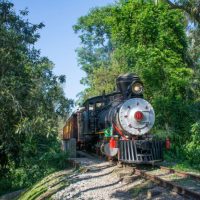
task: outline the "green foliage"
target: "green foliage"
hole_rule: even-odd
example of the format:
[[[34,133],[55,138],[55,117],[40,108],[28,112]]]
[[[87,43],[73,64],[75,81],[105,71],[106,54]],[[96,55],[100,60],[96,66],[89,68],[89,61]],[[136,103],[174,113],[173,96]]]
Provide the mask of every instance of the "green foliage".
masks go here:
[[[199,164],[200,162],[200,122],[196,122],[196,123],[192,125],[191,134],[190,140],[186,143],[185,148],[187,158],[191,163],[195,164]]]
[[[78,22],[73,28],[76,33],[81,32],[80,37],[81,41],[83,45],[79,48],[76,50],[78,55],[78,61],[81,66],[81,67],[87,74],[91,74],[95,68],[97,68],[100,66],[109,66],[110,62],[110,58],[112,50],[112,44],[110,40],[110,28],[106,21],[110,14],[110,10],[113,8],[109,6],[109,7],[102,8],[98,8],[91,10],[90,15],[82,17],[79,18]],[[81,82],[84,84],[88,84],[90,82],[87,77],[83,78]]]
[[[45,199],[50,198],[52,195],[60,190],[64,187],[68,186],[69,184],[69,175],[73,174],[71,170],[66,170],[60,172],[52,173],[39,181],[31,187],[30,187],[24,192],[20,195],[18,199],[21,200],[28,200],[40,198],[40,195],[42,195],[44,200]]]
[[[167,4],[161,1],[157,4],[152,0],[142,1],[133,0],[125,1],[122,0],[111,6],[93,9],[85,16],[81,17],[75,27],[75,31],[78,32],[82,43],[82,47],[86,48],[91,48],[91,52],[96,52],[101,49],[109,49],[109,52],[104,51],[103,55],[107,58],[106,62],[95,62],[92,53],[89,61],[83,54],[78,54],[80,61],[85,60],[79,63],[87,75],[87,83],[88,88],[82,93],[82,99],[97,95],[101,95],[104,91],[108,93],[114,90],[115,84],[115,78],[122,73],[135,73],[139,75],[144,83],[145,89],[145,98],[151,102],[156,112],[156,122],[153,132],[159,132],[159,136],[163,138],[168,135],[172,142],[172,148],[171,152],[176,156],[180,158],[186,157],[184,144],[188,144],[191,139],[190,133],[192,124],[199,120],[200,115],[198,111],[200,107],[199,100],[200,95],[198,91],[199,85],[199,40],[198,27],[187,37],[185,30],[187,25],[185,17],[179,9],[173,9]],[[85,70],[84,63],[88,63],[89,70]],[[189,156],[193,150],[187,150]],[[96,33],[100,33],[97,38]],[[106,42],[102,44],[102,39]],[[99,60],[102,57],[98,56]],[[95,39],[95,46],[93,45]],[[195,154],[195,157],[199,155]]]
[[[27,19],[28,10],[21,11],[18,16],[13,9],[13,4],[7,1],[0,1],[0,173],[1,181],[0,192],[29,185],[40,177],[59,168],[63,167],[63,163],[60,163],[60,158],[64,163],[63,156],[60,151],[60,147],[58,139],[58,124],[60,119],[66,118],[72,104],[71,100],[65,98],[62,85],[65,81],[65,75],[57,76],[53,74],[53,63],[47,58],[41,56],[39,51],[34,48],[34,45],[40,37],[38,31],[45,25],[41,24],[32,24]]]
[[[165,126],[165,122],[169,124],[170,128],[176,130],[178,125],[181,128],[188,119],[181,120],[177,124],[177,115],[187,113],[187,101],[189,94],[189,90],[188,86],[193,75],[193,70],[187,67],[188,65],[186,58],[187,46],[186,36],[184,30],[184,18],[181,13],[170,9],[167,5],[163,4],[156,5],[150,1],[147,4],[132,0],[127,2],[121,2],[111,7],[103,8],[101,14],[100,9],[93,10],[86,16],[81,18],[76,26],[76,31],[79,30],[82,35],[89,35],[95,38],[95,33],[89,30],[99,31],[106,30],[105,34],[109,36],[107,41],[112,44],[113,48],[110,57],[109,66],[100,64],[98,67],[89,66],[93,69],[89,73],[85,70],[88,76],[87,80],[89,88],[85,92],[85,97],[101,94],[104,90],[107,92],[112,92],[115,85],[115,79],[120,73],[132,72],[138,74],[143,80],[145,87],[145,94],[146,98],[151,100],[158,114],[157,119],[157,128]],[[87,39],[82,41],[84,46],[91,46]],[[96,23],[96,19],[104,28],[99,29]],[[102,19],[102,14],[104,14],[105,10],[109,13]],[[102,48],[101,42],[99,38],[98,45]],[[102,32],[102,39],[105,37]],[[83,59],[81,55],[78,56]]]
[[[170,0],[161,0],[169,4],[172,8],[179,9],[183,10],[184,11],[188,14],[191,19],[200,24],[200,5],[199,0],[174,0],[176,1]]]

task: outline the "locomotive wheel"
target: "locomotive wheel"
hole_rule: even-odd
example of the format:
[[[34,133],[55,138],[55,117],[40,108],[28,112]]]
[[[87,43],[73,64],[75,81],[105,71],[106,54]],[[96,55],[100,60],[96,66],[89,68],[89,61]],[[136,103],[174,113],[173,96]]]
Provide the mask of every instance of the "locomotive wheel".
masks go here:
[[[109,157],[113,157],[117,155],[118,153],[118,148],[110,148],[110,147],[109,143],[105,143],[103,147],[104,156],[105,155]]]
[[[102,143],[100,147],[100,151],[104,156],[105,154],[104,147],[104,143]]]

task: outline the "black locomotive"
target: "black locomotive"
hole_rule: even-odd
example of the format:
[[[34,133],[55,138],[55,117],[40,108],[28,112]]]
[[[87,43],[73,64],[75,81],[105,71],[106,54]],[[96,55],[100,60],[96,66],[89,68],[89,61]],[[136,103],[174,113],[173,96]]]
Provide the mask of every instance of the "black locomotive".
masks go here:
[[[152,136],[149,133],[154,124],[155,118],[154,110],[150,103],[143,99],[143,83],[137,75],[131,74],[126,74],[118,77],[116,81],[117,91],[109,94],[94,97],[87,100],[84,103],[78,110],[71,115],[63,129],[63,140],[65,145],[71,138],[76,139],[78,148],[85,149],[89,151],[95,151],[106,155],[112,158],[116,158],[120,161],[126,163],[150,163],[162,160],[163,145],[163,141],[154,140]]]

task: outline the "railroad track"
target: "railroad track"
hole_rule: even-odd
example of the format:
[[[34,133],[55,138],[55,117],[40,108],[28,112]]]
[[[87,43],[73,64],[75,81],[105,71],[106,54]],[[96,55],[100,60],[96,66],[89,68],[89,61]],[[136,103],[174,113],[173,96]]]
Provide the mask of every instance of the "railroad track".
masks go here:
[[[143,168],[138,165],[137,168],[133,168],[134,175],[138,175],[159,185],[165,188],[167,188],[181,195],[187,199],[196,199],[200,200],[200,175],[197,175],[181,171],[178,171],[168,167],[156,165],[153,168],[151,165],[151,168],[147,167]],[[79,151],[78,153],[80,156],[87,157],[91,159],[99,159],[93,154],[91,154],[84,152]],[[130,165],[127,165],[129,168],[130,170]],[[105,159],[101,160],[105,162]],[[112,163],[117,165],[117,161],[116,163]]]
[[[162,170],[164,170],[169,171],[169,172],[178,174],[178,175],[187,178],[185,177],[190,178],[191,178],[195,180],[200,181],[200,175],[192,174],[190,173],[177,170],[175,170],[171,168],[164,166],[160,166],[158,165],[156,166]]]
[[[166,187],[175,192],[187,198],[200,200],[200,176],[180,171],[175,170],[167,167],[161,166],[155,166],[158,168],[151,170],[145,170],[137,168],[135,170],[135,174],[141,176],[158,184],[163,187]]]

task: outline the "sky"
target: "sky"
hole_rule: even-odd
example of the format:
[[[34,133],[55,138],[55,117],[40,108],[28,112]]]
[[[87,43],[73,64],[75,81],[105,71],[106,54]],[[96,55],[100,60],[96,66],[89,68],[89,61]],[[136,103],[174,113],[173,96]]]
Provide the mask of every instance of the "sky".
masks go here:
[[[62,74],[66,75],[66,83],[64,87],[65,94],[67,98],[76,99],[76,95],[84,89],[84,86],[80,84],[80,79],[85,76],[84,72],[79,67],[77,61],[77,56],[75,50],[77,48],[80,46],[80,40],[77,34],[74,33],[72,27],[77,21],[80,16],[86,15],[91,8],[103,6],[110,4],[114,2],[114,0],[10,0],[14,3],[16,11],[22,10],[28,8],[29,13],[28,18],[31,23],[35,23],[37,24],[41,22],[45,23],[45,27],[39,32],[41,37],[37,43],[36,48],[41,50],[41,56],[47,56],[55,65],[54,72],[57,76]]]

